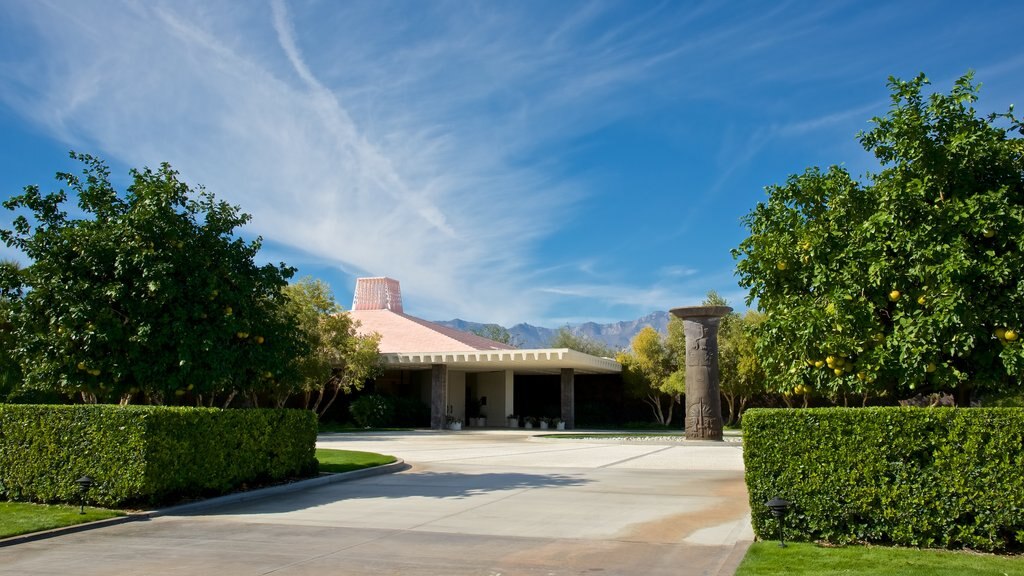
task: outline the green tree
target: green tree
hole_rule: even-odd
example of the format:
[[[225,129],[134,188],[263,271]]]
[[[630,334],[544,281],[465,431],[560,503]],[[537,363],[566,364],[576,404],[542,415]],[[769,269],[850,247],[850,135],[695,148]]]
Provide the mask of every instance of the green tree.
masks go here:
[[[674,356],[665,339],[651,326],[646,326],[631,339],[630,349],[619,353],[615,359],[623,366],[623,378],[629,392],[638,397],[651,408],[655,421],[666,426],[671,422],[675,405],[681,402],[682,395],[685,391],[685,373],[680,374],[679,368],[674,361]]]
[[[719,360],[720,388],[728,413],[726,423],[731,425],[739,421],[747,404],[752,397],[765,391],[766,378],[758,358],[753,333],[763,320],[763,315],[753,310],[749,310],[743,315],[732,313],[723,318],[719,334]]]
[[[5,290],[0,290],[0,402],[9,402],[14,397],[21,386],[23,375],[15,354],[17,340],[10,319],[12,308],[12,300],[17,294],[10,294]],[[22,270],[19,262],[5,259],[0,261],[0,286],[19,284]]]
[[[521,347],[521,342],[518,337],[512,334],[505,328],[497,324],[485,324],[481,329],[472,330],[473,333],[479,336],[517,348]]]
[[[83,177],[61,172],[55,177],[75,193],[79,216],[71,218],[65,210],[66,191],[42,194],[36,185],[3,202],[16,216],[11,229],[0,230],[2,241],[25,254],[31,264],[16,275],[3,274],[0,289],[9,302],[8,320],[16,341],[13,352],[23,369],[26,387],[80,396],[86,402],[127,402],[139,395],[151,403],[180,402],[213,403],[216,396],[228,402],[242,392],[255,402],[258,392],[295,379],[291,359],[304,351],[292,320],[279,312],[285,298],[281,290],[294,271],[282,264],[258,266],[253,262],[261,241],[246,242],[234,234],[250,217],[204,190],[192,191],[166,163],[158,170],[131,171],[132,184],[120,195],[109,182],[109,169],[94,156],[71,154],[84,164]]]
[[[881,162],[881,171],[858,183],[842,167],[814,168],[767,189],[769,198],[744,218],[751,235],[734,251],[741,285],[750,289],[748,304],[755,301],[766,316],[757,329],[757,347],[762,366],[778,392],[804,385],[831,394],[847,391],[906,394],[908,390],[956,390],[961,403],[977,388],[995,390],[1018,386],[1024,369],[1024,355],[1019,334],[1024,325],[1024,249],[1024,138],[1024,126],[1011,112],[981,118],[973,107],[978,90],[969,74],[958,80],[949,94],[923,95],[924,75],[907,82],[891,78],[892,106],[887,116],[873,119],[874,127],[859,136],[861,144]]]
[[[365,381],[379,375],[382,369],[379,353],[380,336],[376,334],[362,336],[357,331],[359,324],[337,304],[330,288],[325,282],[307,277],[283,288],[287,299],[287,310],[297,321],[299,332],[306,341],[309,352],[295,358],[296,370],[301,376],[301,389],[304,394],[304,406],[322,417],[341,393],[347,394],[362,389]],[[279,396],[279,405],[283,405],[290,390],[284,390]]]
[[[615,356],[615,351],[607,345],[584,335],[576,335],[567,327],[562,327],[552,338],[548,345],[549,348],[566,348],[595,356],[602,357],[611,358]]]

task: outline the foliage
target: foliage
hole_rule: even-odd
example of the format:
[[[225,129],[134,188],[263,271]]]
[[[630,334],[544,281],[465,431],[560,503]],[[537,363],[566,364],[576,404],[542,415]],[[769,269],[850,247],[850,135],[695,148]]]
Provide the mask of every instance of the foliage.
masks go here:
[[[6,267],[0,268],[0,291],[15,344],[12,352],[19,361],[27,387],[79,395],[87,402],[126,402],[140,393],[151,403],[212,400],[215,395],[253,394],[295,379],[289,359],[304,351],[289,316],[278,313],[283,300],[281,289],[294,271],[283,265],[255,265],[260,239],[246,243],[234,232],[250,218],[204,190],[192,191],[166,163],[158,170],[131,171],[133,183],[122,196],[109,183],[109,169],[97,158],[71,153],[86,166],[82,178],[63,172],[55,177],[76,193],[79,218],[67,215],[65,190],[44,194],[34,185],[3,203],[16,214],[12,228],[0,230],[0,239],[33,262],[15,275]]]
[[[646,326],[633,337],[629,351],[620,352],[615,359],[622,365],[622,375],[628,391],[632,394],[641,398],[651,409],[656,421],[661,424],[667,424],[671,422],[674,406],[681,402],[681,396],[685,391],[685,379],[678,376],[679,370],[667,345],[658,332],[650,326]]]
[[[376,394],[366,394],[353,401],[350,405],[350,411],[357,426],[364,428],[377,428],[389,425],[394,417],[394,402],[390,397]]]
[[[394,456],[380,454],[368,452],[331,449],[317,449],[315,454],[321,472],[340,473],[389,464],[397,461]]]
[[[112,518],[125,515],[120,511],[86,506],[84,515],[80,513],[80,507],[71,505],[48,505],[18,502],[0,502],[0,517],[3,521],[0,525],[0,539],[13,536]]]
[[[342,310],[335,300],[330,288],[325,282],[307,277],[284,288],[287,300],[286,309],[297,321],[299,333],[305,341],[309,352],[295,359],[296,369],[302,379],[302,388],[306,396],[306,406],[322,418],[340,393],[348,394],[362,389],[365,381],[380,375],[382,368],[379,353],[380,336],[376,334],[363,336],[357,333],[358,323]],[[287,396],[279,396],[281,406]],[[310,403],[311,395],[316,393],[315,399]]]
[[[76,479],[87,474],[99,484],[90,491],[90,500],[106,507],[134,503],[164,503],[179,497],[224,493],[246,482],[279,479],[315,471],[316,418],[306,410],[225,410],[204,408],[92,405],[58,406],[22,405],[0,405],[0,498],[46,502],[78,502]]]
[[[506,328],[496,324],[486,324],[481,328],[476,330],[472,330],[472,333],[485,338],[517,348],[521,347],[522,343],[521,339],[515,335],[511,334]]]
[[[3,291],[3,282],[0,280],[0,402],[9,401],[21,385],[23,377],[21,369],[14,352],[17,342],[13,327],[9,320],[13,296]],[[20,277],[21,272],[21,265],[15,260],[0,260],[0,279]]]
[[[552,338],[548,345],[549,348],[566,348],[599,357],[611,358],[615,356],[615,351],[605,344],[584,335],[577,335],[572,332],[569,327],[562,327],[558,331]]]
[[[752,397],[765,391],[767,381],[757,355],[755,339],[753,333],[763,320],[763,315],[753,310],[749,310],[743,315],[731,313],[722,319],[719,334],[719,360],[720,390],[725,399],[728,412],[726,424],[730,425],[739,420],[746,405]]]
[[[776,542],[765,541],[752,543],[735,576],[831,576],[839,574],[882,574],[906,576],[1024,576],[1024,566],[1019,558],[940,550],[925,550],[872,546],[848,546],[844,547],[824,546],[808,543],[787,543],[787,548],[780,548]]]
[[[1011,135],[1024,132],[1024,125],[1011,113],[980,118],[973,107],[978,91],[969,74],[959,79],[949,94],[923,95],[924,75],[907,82],[891,78],[892,106],[885,118],[875,118],[873,129],[859,135],[860,143],[881,162],[883,170],[858,183],[842,167],[814,168],[767,189],[769,197],[744,218],[751,235],[734,251],[741,285],[750,289],[748,304],[755,301],[766,316],[757,331],[761,364],[778,392],[802,386],[832,394],[863,391],[904,393],[908,390],[958,390],[959,401],[966,401],[973,387],[992,391],[1018,386],[1024,369],[1024,351],[1019,333],[1024,327],[1024,283],[1019,279],[1024,263],[1024,139]]]
[[[1019,549],[1024,542],[1024,475],[1024,409],[1000,408],[883,408],[829,408],[798,410],[751,409],[743,419],[745,471],[755,533],[762,539],[774,539],[777,525],[764,503],[777,496],[794,503],[787,519],[787,534],[794,539],[838,543],[863,542],[906,546],[960,548],[995,551]]]

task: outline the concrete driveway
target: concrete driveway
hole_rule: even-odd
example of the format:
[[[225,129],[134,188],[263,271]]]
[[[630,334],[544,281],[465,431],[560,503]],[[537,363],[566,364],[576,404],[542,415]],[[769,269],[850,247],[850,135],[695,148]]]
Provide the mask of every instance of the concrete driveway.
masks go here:
[[[287,495],[176,516],[167,516],[0,548],[0,574],[215,574],[219,576],[268,574],[535,575],[596,574],[732,574],[752,538],[739,444],[637,443],[537,439],[524,432],[495,430],[479,432],[427,432],[320,436],[319,446],[389,453],[405,459],[411,466],[405,472],[315,488]]]

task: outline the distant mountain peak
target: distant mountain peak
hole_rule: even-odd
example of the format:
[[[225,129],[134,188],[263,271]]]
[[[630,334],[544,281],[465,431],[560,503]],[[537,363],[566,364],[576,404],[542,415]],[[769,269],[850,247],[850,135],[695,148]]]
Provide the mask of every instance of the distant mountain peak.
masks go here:
[[[604,324],[589,322],[566,326],[574,336],[582,336],[604,344],[616,350],[627,348],[633,337],[646,326],[650,325],[660,333],[666,333],[670,314],[665,311],[656,311],[636,319]],[[527,323],[519,323],[506,328],[522,349],[545,348],[561,328],[538,327]],[[470,332],[479,331],[491,323],[472,322],[456,318],[448,321],[436,321],[437,324]]]

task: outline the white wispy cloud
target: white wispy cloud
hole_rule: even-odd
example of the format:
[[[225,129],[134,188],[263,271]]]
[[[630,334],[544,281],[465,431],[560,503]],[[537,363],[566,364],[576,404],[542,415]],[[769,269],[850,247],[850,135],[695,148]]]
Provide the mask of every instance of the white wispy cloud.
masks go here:
[[[0,100],[72,148],[136,167],[168,161],[192,183],[201,184],[255,216],[247,232],[265,236],[284,259],[289,254],[349,272],[398,277],[420,315],[506,322],[561,317],[562,303],[585,301],[629,314],[699,301],[710,286],[734,285],[730,268],[710,275],[690,272],[697,265],[654,264],[644,279],[624,279],[600,253],[563,255],[542,241],[579,217],[578,207],[587,200],[586,178],[565,178],[564,149],[620,119],[642,114],[649,104],[741,101],[764,85],[794,78],[793,68],[765,66],[757,59],[793,39],[820,32],[823,20],[843,7],[802,7],[781,2],[768,10],[742,6],[737,17],[716,2],[638,5],[630,2],[531,3],[287,2],[212,3],[205,0],[39,1],[3,5],[2,9],[25,52],[0,55]],[[711,209],[740,173],[778,138],[802,136],[847,121],[861,110],[836,108],[814,118],[727,138],[707,184],[687,198],[678,231]],[[624,233],[618,244],[643,241]]]

